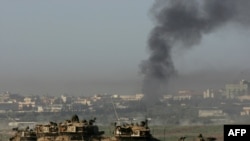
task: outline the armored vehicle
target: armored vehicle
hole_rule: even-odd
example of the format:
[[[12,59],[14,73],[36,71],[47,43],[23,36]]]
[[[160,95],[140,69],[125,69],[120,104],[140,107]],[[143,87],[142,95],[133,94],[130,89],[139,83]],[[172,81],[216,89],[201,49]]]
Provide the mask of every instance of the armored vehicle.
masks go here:
[[[120,122],[117,123],[116,121],[115,126],[114,133],[115,140],[120,141],[154,141],[159,141],[159,140],[153,137],[150,132],[150,128],[148,126],[148,120],[144,120],[146,121],[141,121],[141,123],[140,124],[136,123]]]
[[[58,128],[57,123],[51,122],[48,124],[40,124],[36,125],[35,130],[37,138],[37,141],[54,141],[55,139],[58,135]]]
[[[98,126],[94,125],[94,123],[96,119],[95,118],[90,120],[89,121],[85,120],[80,121],[77,115],[73,115],[75,116],[72,116],[71,120],[65,120],[65,121],[58,124],[53,122],[48,123],[50,124],[41,125],[37,125],[35,129],[36,131],[37,137],[37,141],[86,141],[101,140],[102,136],[105,133],[101,131],[100,132]]]
[[[37,139],[36,134],[31,128],[30,130],[28,126],[26,129],[23,129],[13,128],[13,131],[15,131],[15,133],[11,138],[10,136],[9,141],[36,141]]]
[[[56,139],[56,141],[66,140],[73,141],[91,140],[97,139],[99,140],[104,133],[103,131],[99,131],[99,130],[98,126],[94,125],[96,118],[89,120],[90,121],[84,120],[80,121],[77,115],[74,115],[71,120],[66,120],[65,122],[61,123],[59,123],[58,129],[58,135]]]

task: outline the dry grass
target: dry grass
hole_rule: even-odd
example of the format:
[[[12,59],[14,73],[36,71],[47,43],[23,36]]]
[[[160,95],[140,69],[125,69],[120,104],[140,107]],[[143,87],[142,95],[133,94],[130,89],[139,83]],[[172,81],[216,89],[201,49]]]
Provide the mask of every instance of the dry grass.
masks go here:
[[[163,141],[176,141],[181,137],[185,136],[186,137],[185,141],[192,140],[193,140],[200,134],[201,134],[205,137],[213,137],[217,138],[217,141],[223,141],[223,125],[207,125],[205,126],[175,126],[157,127],[152,127],[151,129],[154,136],[162,140]]]

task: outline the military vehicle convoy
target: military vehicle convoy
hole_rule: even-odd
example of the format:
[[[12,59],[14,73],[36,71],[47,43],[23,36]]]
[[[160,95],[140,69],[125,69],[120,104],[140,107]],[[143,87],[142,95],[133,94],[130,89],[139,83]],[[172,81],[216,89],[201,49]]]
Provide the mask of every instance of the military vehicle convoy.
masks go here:
[[[127,141],[127,140],[131,141],[135,140],[136,141],[157,141],[157,139],[153,138],[150,132],[147,121],[142,121],[140,125],[139,124],[117,123],[117,121],[114,127],[113,136],[109,137],[110,136],[103,136],[105,131],[99,131],[98,125],[93,125],[96,119],[94,118],[88,121],[84,120],[80,121],[77,115],[73,115],[71,120],[66,120],[60,123],[50,122],[47,124],[37,124],[34,129],[28,129],[28,126],[26,130],[16,130],[16,134],[9,139],[9,141]]]
[[[13,128],[16,134],[9,138],[9,141],[161,141],[153,137],[148,126],[148,120],[142,121],[139,125],[138,123],[126,122],[118,120],[114,125],[113,136],[104,136],[104,131],[99,131],[98,125],[93,125],[96,119],[94,118],[88,121],[86,120],[82,120],[80,121],[77,115],[73,115],[71,120],[66,120],[63,122],[58,123],[52,122],[47,123],[49,124],[38,124],[32,129],[28,128],[24,129]],[[205,138],[200,134],[196,140],[199,141],[215,141],[217,138]],[[187,137],[180,137],[178,141],[184,141]]]
[[[34,129],[35,130],[29,129],[31,130],[16,130],[16,131],[15,135],[10,138],[9,141],[90,141],[101,140],[102,136],[104,133],[103,131],[99,131],[98,126],[94,125],[94,123],[96,119],[95,118],[88,121],[84,120],[80,121],[77,115],[74,115],[71,120],[67,120],[63,122],[58,124],[54,122],[50,122],[49,124],[37,124]]]

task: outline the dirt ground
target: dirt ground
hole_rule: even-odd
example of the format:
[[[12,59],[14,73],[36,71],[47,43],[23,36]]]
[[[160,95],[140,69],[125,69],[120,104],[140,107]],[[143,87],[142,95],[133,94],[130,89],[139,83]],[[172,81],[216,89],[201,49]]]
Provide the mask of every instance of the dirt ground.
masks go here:
[[[223,125],[207,125],[203,126],[172,126],[160,127],[162,126],[156,127],[151,127],[152,135],[157,138],[158,138],[163,141],[177,141],[182,137],[186,138],[185,139],[185,141],[195,141],[198,137],[201,134],[205,140],[208,138],[216,138],[216,141],[223,141]]]

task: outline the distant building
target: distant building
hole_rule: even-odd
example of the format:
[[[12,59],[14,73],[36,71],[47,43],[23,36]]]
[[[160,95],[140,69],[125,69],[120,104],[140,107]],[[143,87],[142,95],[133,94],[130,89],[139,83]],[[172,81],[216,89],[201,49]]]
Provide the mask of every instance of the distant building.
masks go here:
[[[110,103],[112,95],[110,94],[105,93],[103,94],[97,94],[90,98],[92,100],[90,101],[96,102],[101,100],[102,101],[107,101],[105,102],[109,101]]]
[[[10,96],[10,94],[7,90],[6,92],[0,93],[0,102],[6,102],[6,100],[8,100]]]
[[[67,99],[67,97],[63,95],[61,95],[62,102],[65,103],[66,103]]]
[[[27,97],[25,97],[23,102],[18,102],[18,106],[20,110],[23,110],[24,107],[34,108],[35,107],[35,103],[34,100],[33,102],[31,98]]]
[[[191,99],[195,93],[193,91],[189,90],[182,90],[178,91],[179,92],[173,94],[169,94],[163,95],[161,101],[173,100],[175,101],[190,100],[191,100]]]
[[[203,110],[199,110],[199,114],[198,112],[199,115],[197,116],[202,117],[219,117],[227,115],[222,111],[224,110],[218,109],[205,109]]]
[[[48,105],[44,107],[39,107],[41,106],[38,107],[37,112],[61,112],[63,107],[63,105],[61,104],[50,104],[52,105]]]
[[[86,98],[82,98],[78,97],[73,103],[87,105],[92,105],[90,100],[89,100]]]
[[[134,95],[121,95],[119,96],[122,100],[127,101],[137,101],[141,100],[144,96],[143,94],[136,94]]]
[[[250,107],[243,107],[241,112],[240,113],[241,116],[249,116],[250,114]]]
[[[44,108],[41,106],[37,106],[37,112],[44,112]]]
[[[239,97],[237,96],[248,95],[249,83],[248,81],[242,80],[241,80],[239,84],[226,84],[225,87],[225,93],[227,98],[233,99]]]
[[[116,103],[115,106],[117,109],[125,109],[129,107],[125,105],[123,105],[120,103]]]
[[[210,98],[214,98],[214,93],[213,89],[207,89],[207,90],[203,92],[203,98],[205,99]]]
[[[178,91],[179,92],[175,95],[173,95],[173,98],[172,96],[173,100],[190,100],[193,94],[193,91],[189,90],[182,90]]]
[[[169,94],[165,95],[163,95],[163,100],[169,100],[173,98],[173,95]]]
[[[242,95],[244,96],[239,96],[238,98],[241,102],[246,101],[250,101],[250,95]]]
[[[173,100],[190,100],[191,99],[191,95],[182,94],[182,95],[173,96]]]
[[[91,96],[91,100],[95,102],[98,101],[102,99],[102,95],[96,95],[98,94],[94,95],[92,98]],[[110,98],[108,95],[108,100]]]

